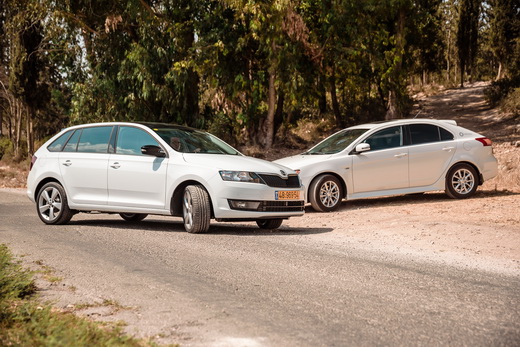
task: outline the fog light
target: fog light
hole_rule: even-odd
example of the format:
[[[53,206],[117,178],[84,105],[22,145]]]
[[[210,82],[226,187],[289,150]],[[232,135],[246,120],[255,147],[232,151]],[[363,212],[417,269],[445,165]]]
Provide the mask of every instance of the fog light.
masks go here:
[[[261,202],[257,201],[247,201],[233,200],[229,200],[230,207],[233,209],[246,210],[257,210]]]

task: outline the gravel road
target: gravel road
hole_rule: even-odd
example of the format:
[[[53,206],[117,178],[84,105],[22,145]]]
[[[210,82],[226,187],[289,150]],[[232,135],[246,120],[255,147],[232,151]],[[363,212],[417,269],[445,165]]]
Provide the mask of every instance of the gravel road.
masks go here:
[[[128,333],[154,338],[159,343],[178,343],[183,346],[325,346],[478,345],[520,345],[520,194],[480,192],[475,198],[464,201],[448,199],[441,193],[346,202],[338,212],[328,214],[308,213],[303,217],[291,219],[275,232],[264,231],[251,224],[213,223],[209,234],[194,235],[184,232],[180,219],[151,216],[141,223],[126,223],[116,215],[77,215],[67,226],[46,226],[41,223],[23,191],[2,189],[0,193],[0,239],[34,268],[52,269],[51,274],[40,274],[41,295],[61,309],[104,321],[125,321]]]

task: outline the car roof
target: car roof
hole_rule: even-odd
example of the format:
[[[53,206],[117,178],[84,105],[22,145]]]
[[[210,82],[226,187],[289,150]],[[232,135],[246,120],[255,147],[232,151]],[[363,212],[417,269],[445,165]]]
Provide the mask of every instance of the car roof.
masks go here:
[[[368,123],[356,125],[348,128],[351,129],[356,129],[360,128],[365,129],[370,129],[382,127],[382,126],[395,125],[413,124],[420,123],[427,123],[441,125],[457,125],[456,121],[452,120],[441,120],[421,118],[416,118],[412,119],[398,119]]]
[[[88,123],[80,124],[68,127],[66,129],[86,127],[100,126],[131,125],[139,125],[147,127],[151,129],[161,128],[176,129],[188,131],[192,132],[194,131],[205,132],[199,129],[193,128],[186,126],[169,123],[153,122],[127,122],[121,121],[123,122],[108,122]]]

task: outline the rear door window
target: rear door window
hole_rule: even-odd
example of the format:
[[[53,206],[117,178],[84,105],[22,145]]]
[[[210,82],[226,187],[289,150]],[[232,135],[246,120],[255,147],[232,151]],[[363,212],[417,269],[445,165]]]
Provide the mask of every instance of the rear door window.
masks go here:
[[[430,124],[410,124],[409,126],[411,139],[411,143],[415,145],[418,144],[429,143],[443,141],[453,140],[453,134],[446,130],[440,127]]]
[[[78,152],[97,153],[108,153],[108,147],[110,138],[112,131],[113,126],[102,126],[96,127],[84,128],[80,137],[77,149]]]

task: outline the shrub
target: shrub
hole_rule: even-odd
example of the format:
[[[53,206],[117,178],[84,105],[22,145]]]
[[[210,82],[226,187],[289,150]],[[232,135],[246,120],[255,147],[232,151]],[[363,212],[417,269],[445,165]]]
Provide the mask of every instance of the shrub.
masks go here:
[[[0,136],[0,158],[1,160],[4,156],[7,158],[12,157],[13,153],[13,145],[11,141],[11,140],[4,136]]]

